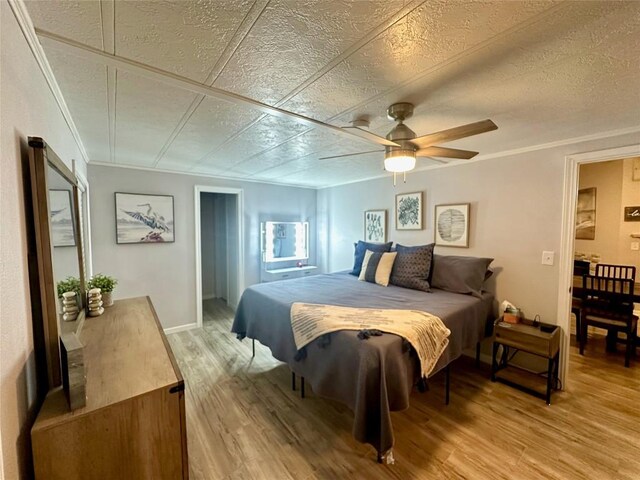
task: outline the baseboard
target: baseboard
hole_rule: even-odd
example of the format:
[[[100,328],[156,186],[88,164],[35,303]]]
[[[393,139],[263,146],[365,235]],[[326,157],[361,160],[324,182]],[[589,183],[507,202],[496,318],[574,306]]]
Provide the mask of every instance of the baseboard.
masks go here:
[[[197,323],[192,323],[190,324],[182,325],[163,329],[165,334],[171,334],[189,330],[193,329],[198,327]]]
[[[216,294],[207,294],[202,296],[202,300],[208,300],[217,298]]]

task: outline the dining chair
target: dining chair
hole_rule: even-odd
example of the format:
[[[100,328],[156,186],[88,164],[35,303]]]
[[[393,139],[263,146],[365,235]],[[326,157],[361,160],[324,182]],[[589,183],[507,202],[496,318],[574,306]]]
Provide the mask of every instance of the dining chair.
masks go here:
[[[580,354],[583,355],[587,337],[588,326],[593,326],[605,329],[617,337],[619,331],[626,335],[625,344],[625,367],[629,367],[631,358],[635,351],[638,317],[633,314],[633,298],[634,280],[627,278],[616,278],[596,276],[583,276],[583,296],[581,310]]]
[[[631,282],[635,282],[636,270],[635,266],[622,265],[606,264],[596,264],[596,268],[595,275],[598,277],[602,277],[624,279],[628,279],[633,281]]]
[[[582,300],[580,295],[573,295],[572,300],[571,313],[575,316],[576,320],[576,339],[580,339],[581,325],[581,304]],[[590,262],[582,260],[574,260],[573,273],[574,276],[581,276],[589,274],[589,268]]]

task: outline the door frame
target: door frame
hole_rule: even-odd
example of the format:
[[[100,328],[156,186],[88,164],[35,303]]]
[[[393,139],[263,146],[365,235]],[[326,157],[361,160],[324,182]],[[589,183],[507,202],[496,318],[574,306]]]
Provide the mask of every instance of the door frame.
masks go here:
[[[244,191],[240,188],[223,187],[203,185],[197,185],[194,187],[195,223],[195,242],[196,298],[197,328],[201,328],[203,324],[202,297],[202,272],[201,259],[202,255],[201,234],[201,193],[216,193],[236,195],[237,203],[237,214],[238,236],[237,240],[238,256],[238,272],[237,279],[238,301],[244,289],[244,258],[245,254],[244,249]],[[237,305],[231,306],[235,309]]]
[[[583,164],[594,163],[631,157],[640,156],[640,143],[627,146],[607,149],[565,156],[562,222],[561,235],[559,283],[557,313],[558,324],[565,332],[561,357],[561,370],[560,375],[565,386],[569,373],[569,358],[571,318],[571,303],[572,297],[571,293],[573,282],[573,267],[575,231],[576,208],[579,179],[579,166]]]

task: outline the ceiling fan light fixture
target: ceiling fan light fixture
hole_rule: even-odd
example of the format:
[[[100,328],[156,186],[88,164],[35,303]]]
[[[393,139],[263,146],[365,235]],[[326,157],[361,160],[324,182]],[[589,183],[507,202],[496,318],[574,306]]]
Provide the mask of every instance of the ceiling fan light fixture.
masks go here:
[[[408,150],[397,150],[386,153],[384,162],[385,170],[396,173],[403,173],[414,169],[416,164],[415,152]]]

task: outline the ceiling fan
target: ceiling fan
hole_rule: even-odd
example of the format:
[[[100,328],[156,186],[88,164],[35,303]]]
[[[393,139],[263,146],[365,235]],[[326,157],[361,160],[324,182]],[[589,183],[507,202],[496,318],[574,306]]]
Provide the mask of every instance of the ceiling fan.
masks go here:
[[[362,127],[368,127],[369,121],[360,119],[353,122],[351,126],[341,128],[349,129],[351,133],[384,146],[384,150],[378,150],[326,157],[320,158],[323,160],[367,154],[377,152],[384,152],[384,166],[386,170],[394,173],[394,186],[396,182],[396,173],[404,173],[406,182],[406,173],[416,167],[416,157],[426,157],[439,161],[436,157],[468,160],[476,156],[479,152],[437,146],[436,143],[444,143],[498,129],[497,125],[489,119],[429,134],[419,137],[403,122],[412,116],[414,107],[412,103],[397,103],[388,107],[387,112],[388,119],[399,122],[384,138],[363,129]]]

